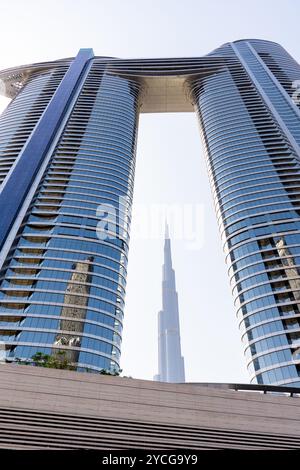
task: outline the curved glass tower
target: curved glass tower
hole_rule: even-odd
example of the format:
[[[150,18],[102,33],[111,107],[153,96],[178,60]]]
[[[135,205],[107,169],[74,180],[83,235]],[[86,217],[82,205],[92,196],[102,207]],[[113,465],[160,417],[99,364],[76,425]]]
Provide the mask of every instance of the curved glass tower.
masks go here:
[[[2,167],[8,176],[2,184],[1,197],[5,208],[5,187],[15,178],[6,196],[13,199],[12,209],[6,216],[16,226],[8,225],[8,233],[14,232],[12,244],[2,226],[5,257],[3,261],[0,301],[1,339],[5,344],[3,354],[6,359],[29,358],[38,351],[49,355],[56,351],[66,351],[68,359],[82,370],[119,369],[128,245],[128,230],[125,225],[132,198],[136,134],[140,87],[138,82],[108,72],[101,59],[93,58],[89,51],[81,51],[73,63],[69,60],[33,66],[32,73],[22,84],[21,90],[1,117],[2,129],[9,129],[12,136],[4,135],[6,145],[1,156]],[[98,207],[102,205],[118,209],[117,236],[99,241],[97,226],[99,222]],[[26,134],[21,150],[8,159],[7,151]],[[26,183],[27,172],[30,177],[21,197],[12,188]],[[58,100],[47,115],[47,105],[54,91]],[[50,138],[47,133],[53,119],[54,131]],[[67,97],[64,110],[59,109],[63,99],[62,93]],[[42,158],[38,165],[31,149]],[[42,139],[49,139],[44,149],[40,144]],[[9,174],[9,163],[14,170]],[[25,164],[21,168],[23,157]],[[31,92],[31,99],[26,98]]]
[[[191,79],[191,91],[199,116],[217,215],[227,261],[237,315],[251,380],[259,383],[300,386],[300,270],[300,185],[300,111],[292,99],[294,81],[300,79],[300,67],[281,46],[267,41],[244,40],[222,46],[209,56],[223,56],[227,65],[215,75]]]
[[[94,56],[91,50],[81,50],[76,58],[19,67],[1,72],[2,90],[12,101],[0,119],[0,265],[1,269],[0,336],[3,359],[30,358],[37,351],[50,354],[58,350],[65,350],[69,358],[80,370],[118,369],[123,315],[130,220],[134,174],[137,125],[139,112],[197,112],[206,153],[208,169],[240,328],[251,379],[260,383],[300,386],[300,211],[300,109],[294,98],[296,80],[300,80],[300,67],[281,46],[272,42],[250,39],[226,44],[206,56],[198,58],[148,59],[127,60]],[[98,205],[106,207],[110,217],[116,211],[116,233],[105,239],[99,236],[97,225],[105,218]]]

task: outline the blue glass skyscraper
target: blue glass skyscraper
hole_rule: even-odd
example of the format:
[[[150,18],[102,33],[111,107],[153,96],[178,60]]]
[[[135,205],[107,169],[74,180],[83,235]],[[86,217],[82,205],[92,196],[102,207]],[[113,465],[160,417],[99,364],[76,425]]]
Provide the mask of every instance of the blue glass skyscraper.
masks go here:
[[[38,64],[27,68],[28,77],[22,79],[22,70],[16,70],[12,80],[17,94],[1,118],[2,142],[1,168],[3,181],[0,190],[2,266],[0,308],[2,355],[6,360],[27,359],[37,352],[49,354],[59,350],[65,350],[69,359],[81,369],[98,370],[103,369],[118,370],[122,329],[128,243],[128,235],[125,223],[132,195],[136,134],[137,110],[140,86],[137,82],[105,71],[103,61],[95,59],[91,50],[81,50],[75,60],[65,60],[50,64]],[[96,229],[98,224],[97,207],[105,203],[117,209],[120,223],[117,228],[117,235],[106,240],[99,240]],[[5,81],[6,89],[10,90],[10,75]],[[22,82],[20,92],[17,88],[17,75]],[[120,207],[120,197],[124,204]]]
[[[140,112],[197,112],[206,153],[208,170],[240,328],[251,379],[260,383],[300,385],[300,186],[300,108],[294,97],[295,85],[300,78],[300,67],[281,46],[273,42],[251,39],[225,44],[206,56],[197,58],[146,59],[126,60],[94,56],[91,50],[81,50],[76,58],[24,66],[2,71],[0,77],[5,95],[14,98],[0,119],[0,262],[1,268],[0,337],[3,357],[7,360],[29,357],[37,351],[48,352],[64,349],[79,368],[98,370],[102,368],[118,369],[122,328],[131,206],[133,188],[138,117]],[[117,236],[99,240],[96,229],[99,219],[96,208],[103,203],[117,209]],[[198,270],[200,286],[205,273],[205,266]]]
[[[226,44],[212,53],[209,57],[223,57],[226,63],[218,72],[190,81],[193,98],[199,115],[218,220],[229,270],[230,281],[249,372],[252,381],[259,383],[300,386],[300,313],[299,306],[300,220],[299,180],[300,174],[300,116],[299,105],[293,100],[294,86],[300,78],[300,67],[280,45],[268,41],[252,40],[243,40]]]

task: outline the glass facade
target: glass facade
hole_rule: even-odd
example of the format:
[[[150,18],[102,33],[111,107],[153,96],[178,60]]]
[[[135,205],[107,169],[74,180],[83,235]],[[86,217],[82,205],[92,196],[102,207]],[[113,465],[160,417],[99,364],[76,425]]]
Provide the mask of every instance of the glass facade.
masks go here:
[[[50,142],[44,170],[36,176],[36,186],[16,220],[17,228],[9,237],[10,245],[2,260],[0,302],[0,339],[4,345],[1,355],[7,360],[30,357],[37,351],[48,353],[63,349],[80,370],[119,369],[131,207],[133,188],[138,112],[196,111],[199,118],[218,220],[240,329],[251,380],[259,383],[300,386],[300,211],[300,108],[293,100],[294,84],[300,77],[300,67],[280,45],[268,41],[243,40],[226,44],[204,57],[196,58],[127,60],[98,57],[90,58],[74,89],[75,94],[64,112],[64,118]],[[6,84],[6,95],[14,98],[0,120],[0,175],[3,186],[13,172],[22,152],[56,91],[65,85],[71,58],[1,72],[0,77]],[[118,210],[117,237],[100,240],[97,231],[99,219],[98,206],[105,204]]]
[[[5,343],[5,360],[29,358],[38,351],[51,355],[54,351],[65,350],[69,360],[78,365],[79,370],[119,370],[128,246],[128,213],[132,199],[136,138],[140,85],[132,80],[109,73],[102,59],[94,59],[65,126],[20,226],[3,266],[0,299],[0,340]],[[117,237],[99,241],[97,229],[98,220],[97,209],[102,204],[113,206],[118,212]],[[28,84],[16,98],[27,92]],[[120,197],[123,205],[119,207]]]
[[[253,382],[269,384],[300,386],[300,230],[300,184],[299,145],[300,127],[299,110],[292,100],[293,82],[300,78],[300,68],[281,46],[267,41],[249,40],[225,45],[210,54],[226,57],[226,65],[218,74],[191,81],[191,90],[200,120],[217,215],[229,269],[230,280],[249,372]]]

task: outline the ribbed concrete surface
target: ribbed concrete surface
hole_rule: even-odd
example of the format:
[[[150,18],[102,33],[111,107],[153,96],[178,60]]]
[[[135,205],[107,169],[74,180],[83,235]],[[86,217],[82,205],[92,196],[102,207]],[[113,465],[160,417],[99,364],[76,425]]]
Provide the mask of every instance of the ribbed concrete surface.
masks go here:
[[[14,448],[152,448],[273,448],[289,448],[300,447],[300,397],[286,397],[250,392],[238,392],[189,384],[172,384],[50,369],[28,366],[0,365],[0,446]]]

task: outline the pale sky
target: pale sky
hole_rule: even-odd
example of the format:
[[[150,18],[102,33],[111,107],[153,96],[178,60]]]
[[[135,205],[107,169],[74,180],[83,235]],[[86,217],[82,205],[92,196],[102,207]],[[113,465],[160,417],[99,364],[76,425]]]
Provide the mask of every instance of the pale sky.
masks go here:
[[[124,58],[202,56],[225,42],[244,38],[260,38],[279,42],[300,62],[299,36],[300,3],[296,0],[254,0],[250,1],[220,0],[37,0],[15,1],[0,0],[1,25],[0,30],[0,68],[73,56],[83,47],[92,47],[96,55],[112,56]],[[192,113],[176,114],[142,115],[140,120],[134,202],[138,204],[164,203],[191,204],[202,204],[204,208],[203,226],[204,240],[199,250],[191,250],[185,241],[174,241],[172,245],[181,319],[182,347],[186,365],[186,380],[196,382],[248,382],[249,378],[245,365],[221,243],[216,222],[196,116]],[[163,248],[163,240],[134,240],[136,227],[133,219],[128,271],[128,282],[121,366],[124,374],[139,378],[151,379],[157,371],[157,313],[161,308],[161,271]],[[5,106],[5,100],[1,99],[0,105]]]

